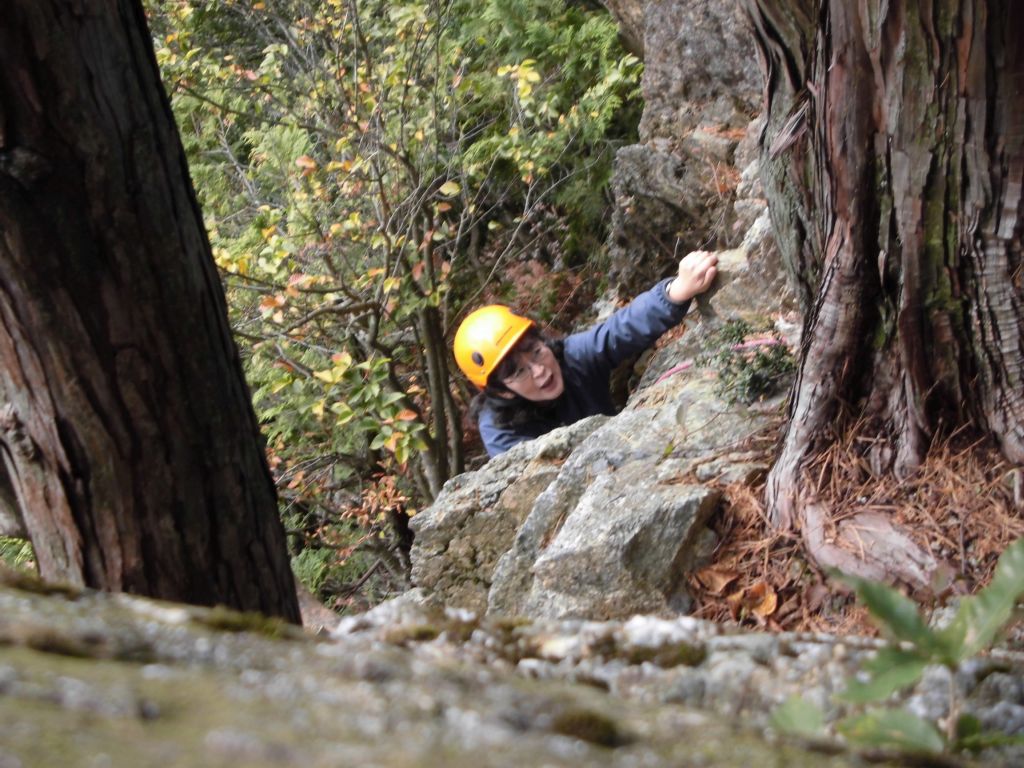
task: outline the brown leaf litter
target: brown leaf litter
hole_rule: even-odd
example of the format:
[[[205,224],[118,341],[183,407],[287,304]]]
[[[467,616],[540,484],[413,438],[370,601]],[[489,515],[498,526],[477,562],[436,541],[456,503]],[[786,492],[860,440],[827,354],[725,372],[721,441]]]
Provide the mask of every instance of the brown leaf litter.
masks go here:
[[[890,473],[875,473],[866,458],[868,438],[852,429],[810,467],[811,476],[816,478],[818,498],[830,509],[833,522],[866,512],[884,513],[917,544],[950,567],[952,580],[932,596],[926,608],[941,605],[955,594],[972,594],[989,582],[999,556],[1010,543],[1024,535],[1024,506],[1021,502],[1021,470],[1009,464],[988,440],[970,439],[961,431],[935,443],[917,471],[900,481]],[[866,611],[856,603],[849,591],[839,586],[806,558],[798,533],[773,530],[764,511],[764,487],[735,484],[724,487],[725,508],[711,524],[720,540],[712,563],[689,577],[689,587],[696,600],[695,616],[729,624],[760,627],[768,630],[877,635]]]

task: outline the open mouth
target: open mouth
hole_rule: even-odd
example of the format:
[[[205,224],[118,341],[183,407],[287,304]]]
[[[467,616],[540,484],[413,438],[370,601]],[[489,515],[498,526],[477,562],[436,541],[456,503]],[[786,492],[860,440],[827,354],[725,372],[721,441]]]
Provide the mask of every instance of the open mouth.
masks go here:
[[[552,374],[545,380],[543,384],[538,385],[538,388],[542,393],[547,394],[554,392],[558,385],[558,380],[556,376]]]

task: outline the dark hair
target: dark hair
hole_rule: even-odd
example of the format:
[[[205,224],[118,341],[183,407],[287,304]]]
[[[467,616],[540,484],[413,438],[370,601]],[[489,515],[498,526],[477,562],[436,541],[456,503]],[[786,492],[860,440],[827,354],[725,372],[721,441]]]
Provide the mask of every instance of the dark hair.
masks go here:
[[[470,416],[477,421],[480,411],[488,405],[494,413],[496,424],[500,426],[512,426],[543,417],[549,413],[554,406],[553,402],[534,402],[512,392],[503,382],[514,372],[517,365],[515,354],[523,345],[538,341],[549,347],[561,366],[564,361],[564,341],[546,336],[532,326],[527,330],[516,344],[489,375],[486,386],[470,403]]]

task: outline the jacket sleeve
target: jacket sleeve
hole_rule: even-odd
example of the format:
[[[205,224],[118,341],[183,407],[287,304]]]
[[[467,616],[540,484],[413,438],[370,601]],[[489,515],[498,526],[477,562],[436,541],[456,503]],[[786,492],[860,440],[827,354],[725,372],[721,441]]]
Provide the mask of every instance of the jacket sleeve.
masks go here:
[[[494,420],[494,415],[489,409],[485,408],[479,413],[478,426],[480,436],[488,456],[492,458],[505,452],[517,444],[534,438],[530,435],[518,433],[511,428],[498,426]]]
[[[567,337],[566,342],[567,352],[593,371],[611,371],[621,363],[649,347],[664,333],[682,321],[686,314],[690,304],[689,300],[681,304],[675,304],[668,298],[666,290],[672,278],[667,278],[638,296],[628,305],[617,311],[606,320],[587,330]]]

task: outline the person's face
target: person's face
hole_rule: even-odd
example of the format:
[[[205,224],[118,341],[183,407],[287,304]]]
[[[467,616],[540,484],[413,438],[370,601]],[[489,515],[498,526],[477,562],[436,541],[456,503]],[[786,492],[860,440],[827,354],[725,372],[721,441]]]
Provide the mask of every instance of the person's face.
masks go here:
[[[564,383],[559,362],[550,348],[538,339],[528,339],[511,351],[515,365],[512,373],[501,381],[512,392],[528,400],[540,402],[553,400],[559,397],[564,390]]]

